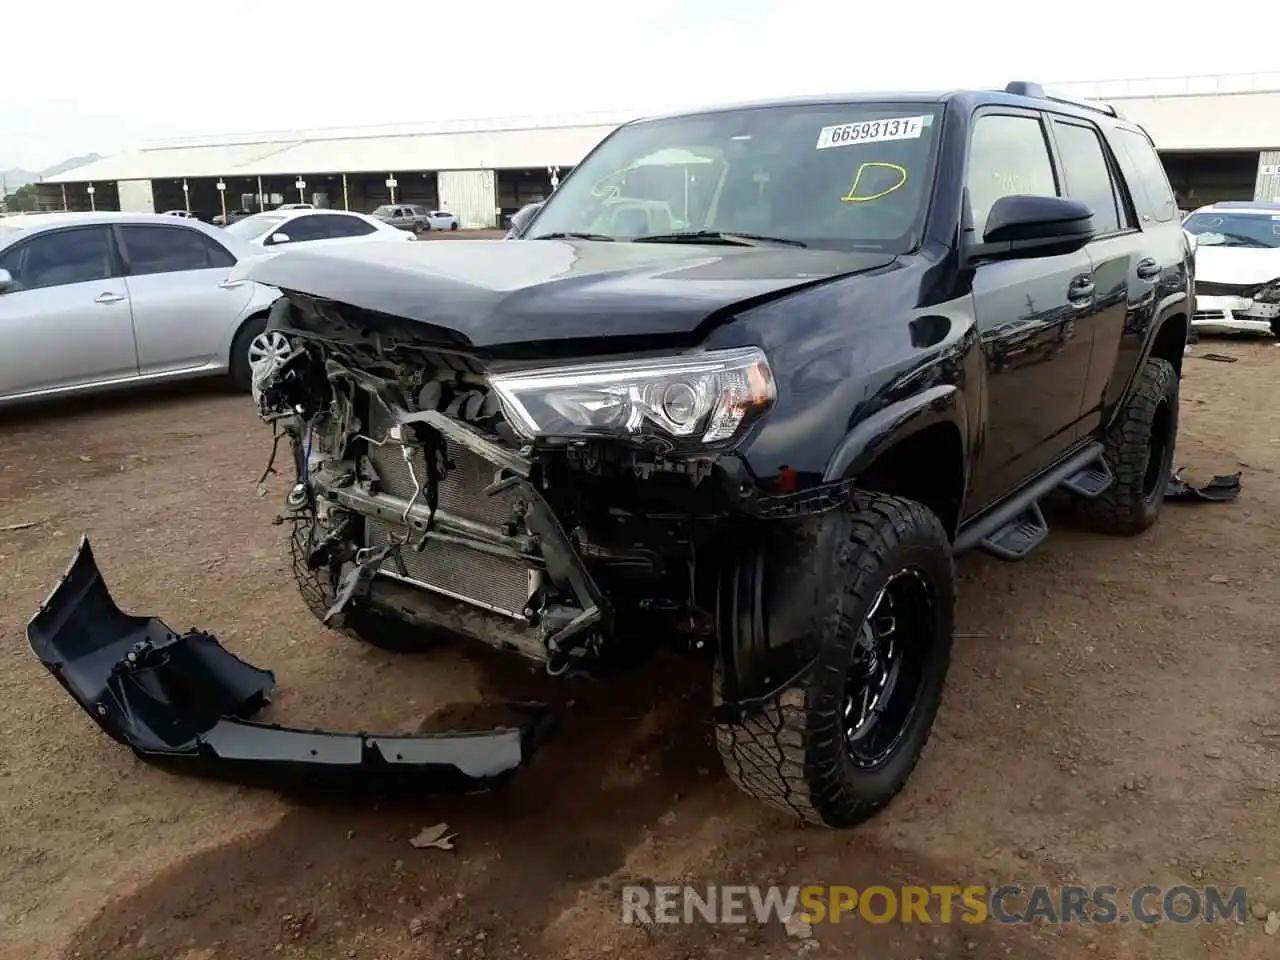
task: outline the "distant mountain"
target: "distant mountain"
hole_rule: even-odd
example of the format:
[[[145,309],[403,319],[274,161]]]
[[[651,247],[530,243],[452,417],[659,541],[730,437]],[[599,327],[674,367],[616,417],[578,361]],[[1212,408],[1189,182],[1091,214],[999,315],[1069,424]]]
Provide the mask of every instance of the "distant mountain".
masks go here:
[[[16,168],[0,171],[0,178],[6,193],[12,193],[27,183],[38,182],[41,178],[57,175],[100,159],[102,155],[91,153],[86,155],[74,157],[61,162],[41,171],[32,171]]]

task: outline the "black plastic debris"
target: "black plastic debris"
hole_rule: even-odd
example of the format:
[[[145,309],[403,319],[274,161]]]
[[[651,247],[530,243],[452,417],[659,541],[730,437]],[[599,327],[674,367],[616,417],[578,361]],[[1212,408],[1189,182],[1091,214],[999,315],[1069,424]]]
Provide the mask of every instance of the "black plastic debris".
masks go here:
[[[1166,487],[1165,500],[1176,502],[1227,502],[1235,500],[1239,495],[1241,487],[1241,473],[1215,476],[1204,486],[1197,488],[1192,486],[1182,479],[1180,470],[1174,472],[1170,478]]]
[[[179,635],[158,619],[124,614],[116,605],[97,566],[88,539],[83,537],[71,565],[28,625],[28,641],[34,654],[107,734],[148,761],[183,767],[189,772],[233,780],[300,786],[337,778],[345,789],[372,790],[407,785],[422,793],[481,790],[494,785],[525,763],[550,729],[544,707],[535,703],[511,705],[528,720],[524,725],[479,731],[383,736],[290,728],[249,720],[269,702],[275,687],[274,673],[249,665],[222,647],[213,635],[198,630]]]

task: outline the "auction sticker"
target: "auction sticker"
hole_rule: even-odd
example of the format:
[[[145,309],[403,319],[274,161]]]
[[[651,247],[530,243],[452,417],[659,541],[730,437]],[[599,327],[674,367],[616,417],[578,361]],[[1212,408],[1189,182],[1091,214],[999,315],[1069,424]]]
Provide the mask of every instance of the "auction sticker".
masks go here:
[[[815,149],[823,149],[858,144],[920,138],[925,124],[926,116],[915,116],[849,123],[825,127],[820,130]]]

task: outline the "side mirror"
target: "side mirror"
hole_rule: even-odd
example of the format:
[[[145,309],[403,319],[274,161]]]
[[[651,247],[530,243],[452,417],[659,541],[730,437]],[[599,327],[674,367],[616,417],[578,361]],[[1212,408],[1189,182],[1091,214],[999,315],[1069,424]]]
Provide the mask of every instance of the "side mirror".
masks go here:
[[[0,293],[4,293],[15,284],[12,276],[6,269],[0,268]]]
[[[286,243],[290,242],[290,237],[285,233],[281,232],[277,232],[268,237],[268,243],[272,245]]]
[[[971,251],[971,255],[988,259],[1014,259],[1067,254],[1080,250],[1097,235],[1091,207],[1081,202],[1059,197],[1024,195],[1004,196],[996,201],[989,212],[983,241]]]
[[[510,230],[507,235],[507,239],[515,239],[522,235],[525,229],[546,201],[542,201],[528,204],[511,216]]]

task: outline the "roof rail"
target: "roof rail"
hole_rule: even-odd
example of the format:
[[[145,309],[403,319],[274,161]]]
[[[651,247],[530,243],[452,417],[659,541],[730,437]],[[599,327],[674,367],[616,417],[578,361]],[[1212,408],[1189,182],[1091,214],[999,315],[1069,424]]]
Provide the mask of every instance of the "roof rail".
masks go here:
[[[1125,119],[1113,105],[1097,102],[1047,94],[1042,86],[1036,83],[1024,81],[1013,81],[1006,85],[1004,92],[1013,95],[1053,101],[1099,112],[1117,119]]]

